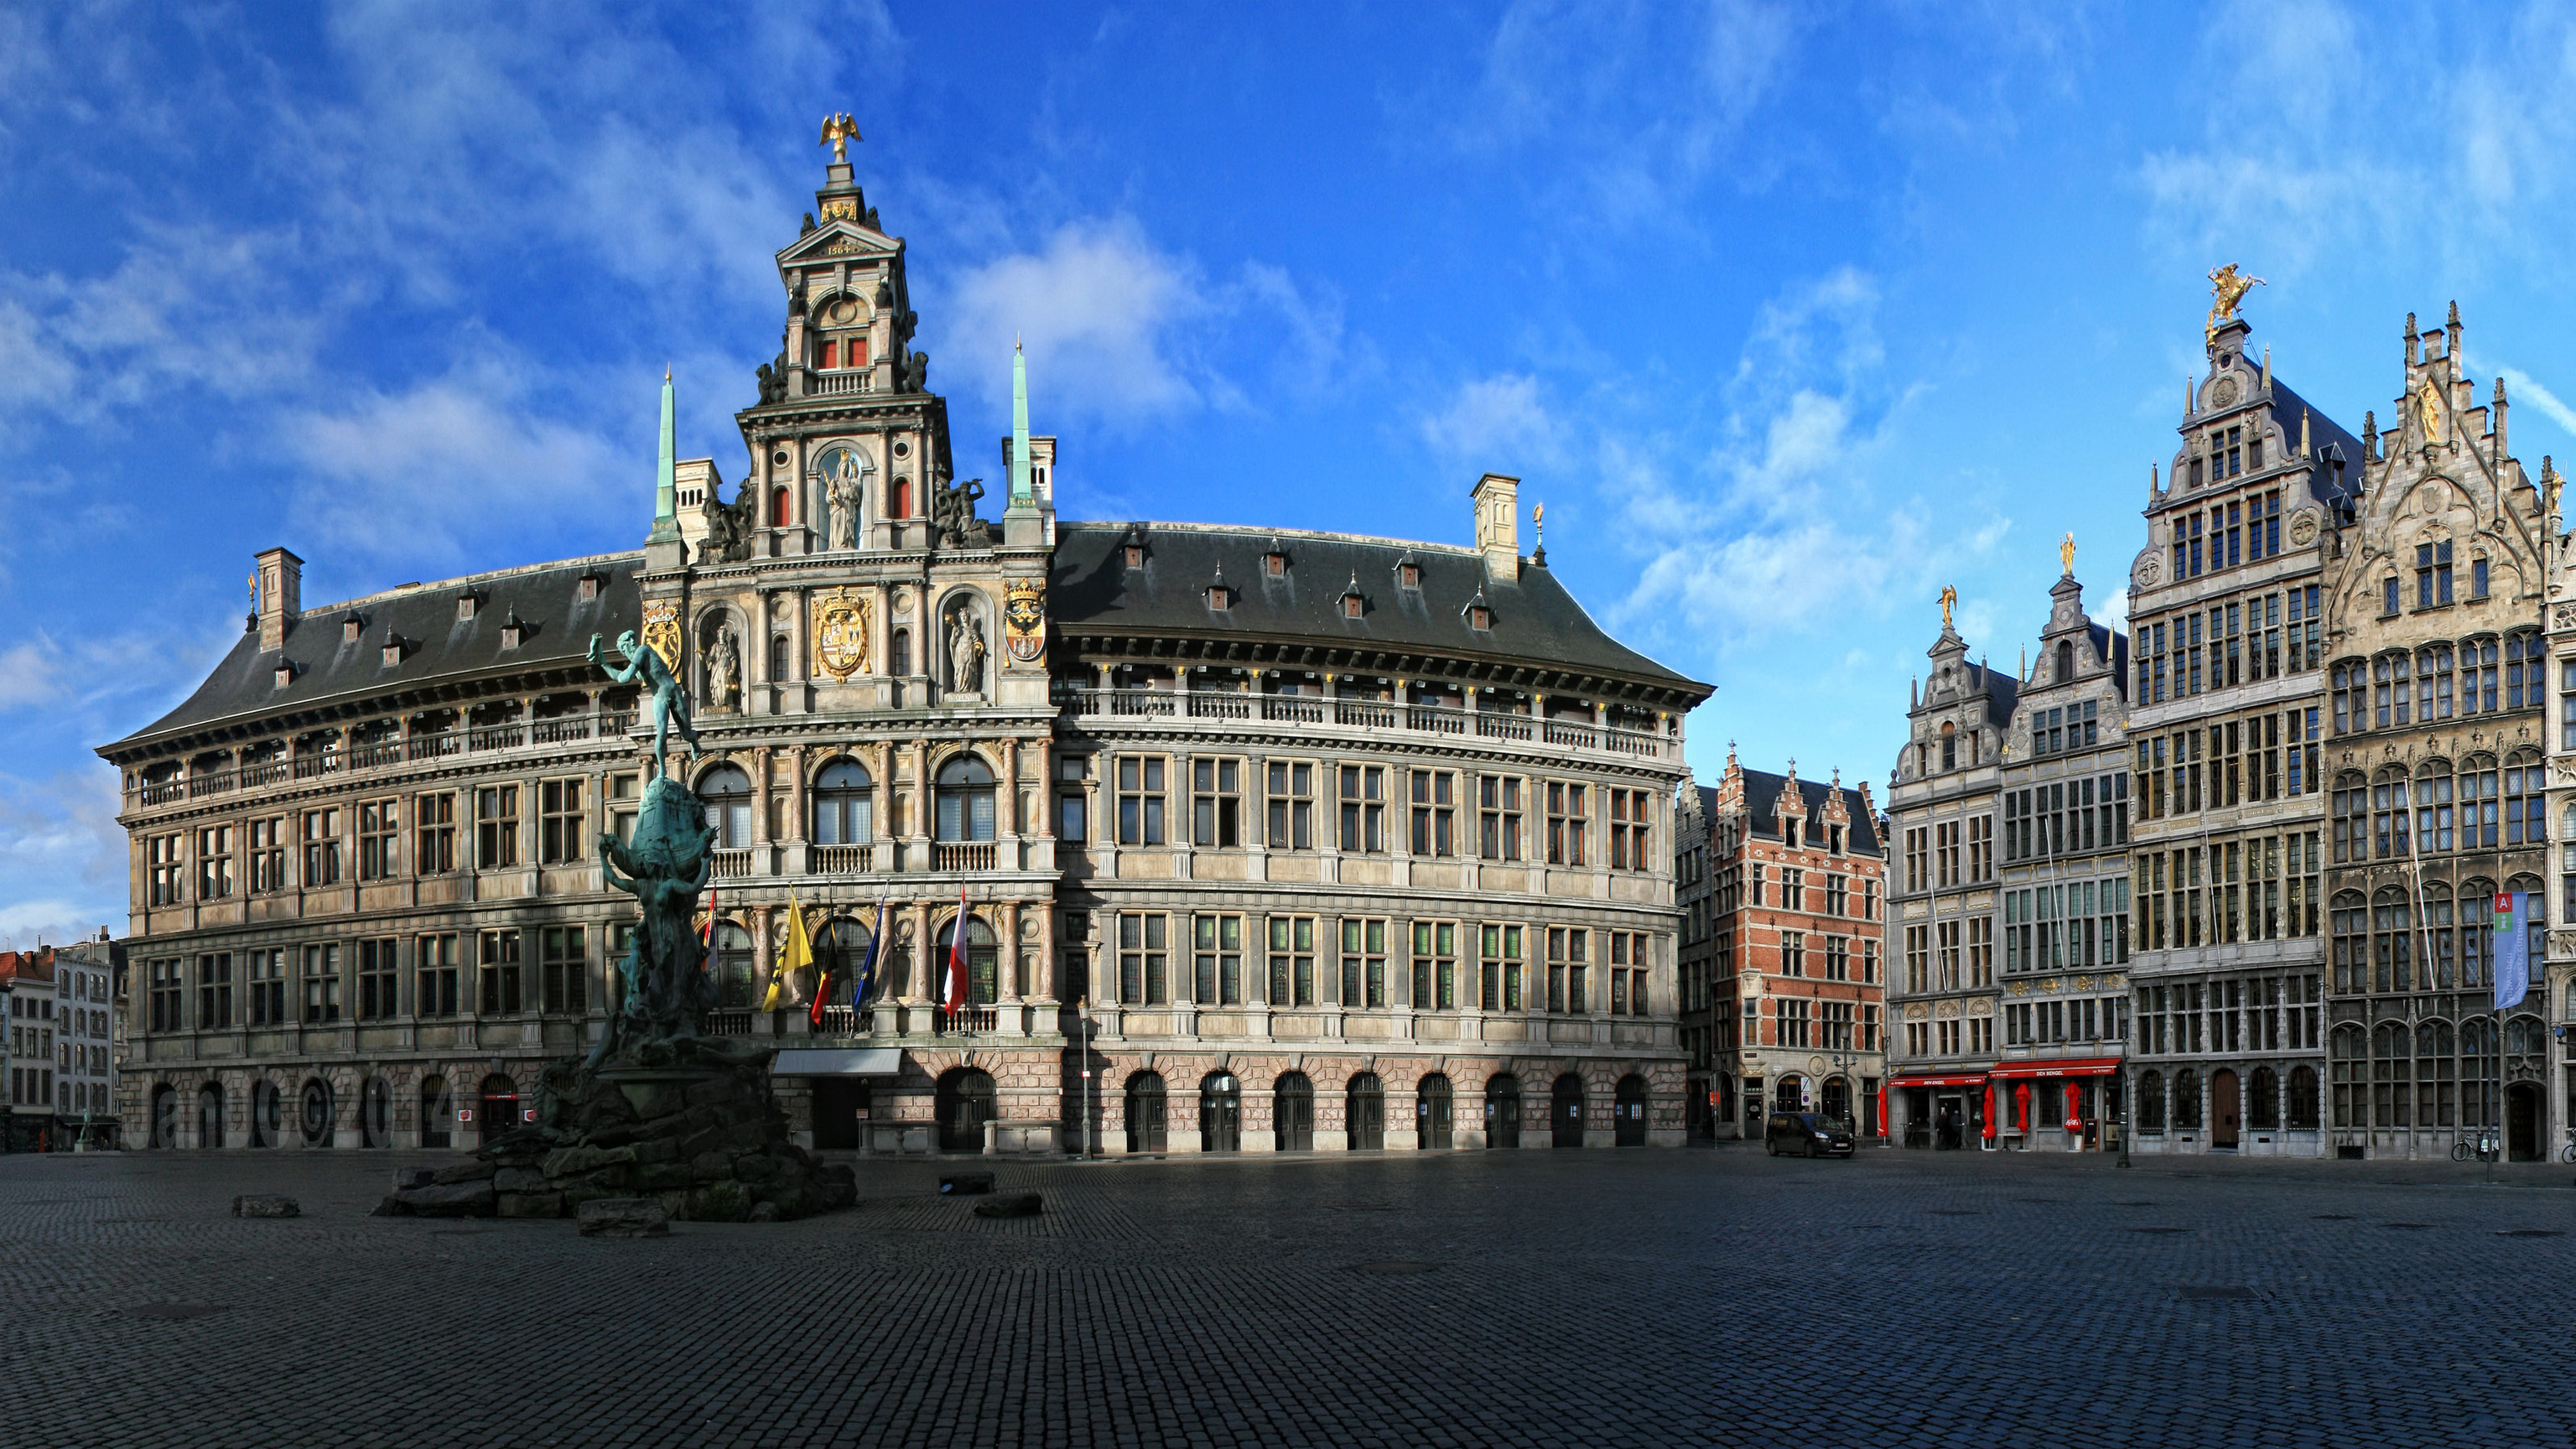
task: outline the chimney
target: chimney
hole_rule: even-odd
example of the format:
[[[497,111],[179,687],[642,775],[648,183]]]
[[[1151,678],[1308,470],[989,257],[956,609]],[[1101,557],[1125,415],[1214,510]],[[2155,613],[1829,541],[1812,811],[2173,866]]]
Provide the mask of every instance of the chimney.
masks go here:
[[[261,651],[279,650],[299,617],[301,559],[284,547],[274,547],[256,555],[260,593],[258,617]]]
[[[1517,547],[1517,477],[1488,472],[1471,490],[1474,512],[1476,548],[1483,554],[1489,578],[1518,584],[1520,563]]]

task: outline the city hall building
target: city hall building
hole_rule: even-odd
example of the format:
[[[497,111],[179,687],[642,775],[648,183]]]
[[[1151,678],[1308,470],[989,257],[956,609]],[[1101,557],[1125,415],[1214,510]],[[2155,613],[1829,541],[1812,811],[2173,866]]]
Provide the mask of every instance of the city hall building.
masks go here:
[[[116,1093],[126,1143],[164,1148],[463,1147],[532,1117],[539,1066],[597,1041],[634,914],[602,881],[597,835],[631,829],[651,748],[636,692],[593,663],[593,640],[631,634],[664,659],[691,699],[697,740],[664,764],[704,800],[718,841],[704,904],[717,1032],[776,1039],[781,1103],[815,1146],[903,1152],[1216,1152],[1671,1144],[1684,1136],[1672,831],[1686,712],[1711,692],[1610,639],[1518,537],[1516,479],[1489,473],[1471,491],[1472,545],[1198,524],[1057,521],[1054,439],[1029,435],[1020,388],[997,510],[955,472],[946,409],[914,349],[904,255],[837,156],[798,237],[779,254],[784,345],[738,418],[749,471],[728,501],[712,460],[675,460],[667,389],[656,514],[641,550],[501,568],[307,608],[295,553],[268,549],[240,642],[178,709],[99,752],[119,769],[132,854],[130,1047]],[[823,972],[785,967],[792,900],[834,985],[813,1011]],[[966,1004],[950,1013],[934,984],[953,951],[967,961]]]

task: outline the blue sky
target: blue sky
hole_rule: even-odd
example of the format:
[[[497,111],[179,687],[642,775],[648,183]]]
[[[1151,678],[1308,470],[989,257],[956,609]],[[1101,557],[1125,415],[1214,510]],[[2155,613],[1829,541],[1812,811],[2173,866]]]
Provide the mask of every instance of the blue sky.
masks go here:
[[[730,419],[776,346],[782,305],[770,261],[820,184],[819,116],[855,113],[859,178],[910,256],[932,386],[949,394],[963,471],[996,474],[1013,334],[1029,339],[1035,427],[1061,436],[1060,504],[1068,515],[1238,521],[1466,541],[1468,485],[1491,467],[1547,506],[1550,563],[1607,626],[1720,691],[1690,723],[1704,778],[1736,738],[1749,763],[1884,782],[1947,581],[1971,642],[2007,664],[2044,619],[2059,534],[2072,529],[2098,618],[2137,548],[2147,467],[2168,452],[2216,263],[2268,277],[2245,308],[2284,377],[2351,427],[2398,392],[2401,318],[2461,303],[2475,372],[2509,377],[2517,454],[2576,456],[2568,350],[2576,28],[2561,7],[2484,7],[2465,25],[2402,7],[1531,5],[1220,7],[466,4],[172,7],[74,3],[0,9],[0,603],[0,931],[25,942],[125,921],[113,775],[90,751],[158,716],[237,638],[251,554],[281,542],[305,557],[311,603],[459,571],[635,546],[649,518],[656,385],[666,360],[680,378],[683,450],[744,466]]]

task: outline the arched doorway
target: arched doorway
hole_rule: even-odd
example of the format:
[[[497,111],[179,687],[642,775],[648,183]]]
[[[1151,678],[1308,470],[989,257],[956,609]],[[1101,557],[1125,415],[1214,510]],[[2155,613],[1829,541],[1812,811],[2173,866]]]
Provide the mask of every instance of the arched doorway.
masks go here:
[[[391,1088],[382,1077],[370,1077],[362,1087],[359,1117],[363,1145],[370,1148],[390,1147],[391,1107]]]
[[[1557,1148],[1581,1148],[1584,1144],[1584,1084],[1580,1076],[1566,1072],[1557,1078],[1552,1086],[1550,1110],[1552,1145]]]
[[[1622,1077],[1616,1085],[1614,1096],[1614,1146],[1646,1146],[1648,1088],[1643,1076],[1632,1073]]]
[[[423,1079],[420,1090],[420,1118],[421,1146],[425,1148],[448,1148],[451,1144],[451,1124],[455,1109],[451,1092],[443,1076],[433,1075]]]
[[[283,1140],[283,1118],[282,1095],[275,1083],[263,1078],[253,1082],[250,1099],[251,1137],[253,1147],[274,1148],[281,1145]]]
[[[300,1094],[299,1123],[303,1145],[309,1148],[326,1148],[331,1146],[336,1114],[334,1095],[328,1083],[318,1078],[307,1080]]]
[[[208,1082],[201,1086],[198,1093],[197,1116],[197,1145],[202,1149],[220,1149],[224,1144],[224,1103],[222,1090],[216,1083]]]
[[[1848,1123],[1852,1121],[1852,1104],[1850,1079],[1838,1075],[1826,1078],[1822,1084],[1821,1101],[1821,1112],[1833,1121]]]
[[[1292,1071],[1281,1076],[1274,1087],[1274,1124],[1276,1147],[1279,1151],[1311,1151],[1313,1147],[1314,1093],[1311,1081],[1304,1073]]]
[[[1422,1079],[1418,1085],[1416,1109],[1418,1146],[1423,1150],[1448,1149],[1453,1146],[1454,1106],[1452,1085],[1445,1075],[1435,1073]]]
[[[1517,1077],[1508,1072],[1491,1076],[1485,1088],[1484,1115],[1487,1144],[1489,1148],[1516,1148],[1520,1147],[1521,1091]]]
[[[1241,1096],[1239,1079],[1228,1071],[1209,1073],[1201,1082],[1199,1104],[1202,1153],[1231,1153],[1241,1150]]]
[[[993,1077],[978,1068],[956,1068],[941,1075],[936,1086],[934,1104],[942,1152],[982,1152],[985,1147],[985,1125],[995,1117],[997,1096]]]
[[[1158,1154],[1167,1151],[1165,1083],[1158,1073],[1140,1071],[1131,1075],[1126,1084],[1124,1102],[1128,1144],[1126,1149],[1132,1154]]]
[[[169,1149],[177,1146],[177,1094],[171,1086],[161,1083],[152,1089],[150,1112],[150,1136],[151,1146],[158,1149]]]
[[[515,1081],[506,1075],[492,1074],[484,1079],[481,1087],[478,1117],[481,1143],[487,1146],[518,1126],[519,1102]]]
[[[2546,1157],[2541,1138],[2541,1089],[2537,1083],[2517,1082],[2507,1087],[2505,1094],[2506,1138],[2509,1161],[2541,1161]]]
[[[1807,1110],[1809,1085],[1806,1079],[1795,1073],[1786,1073],[1776,1079],[1772,1088],[1772,1109],[1776,1111],[1794,1112]]]
[[[2212,1074],[2210,1081],[2211,1147],[2234,1150],[2240,1143],[2241,1108],[2239,1079],[2233,1068],[2221,1068]]]
[[[1350,1150],[1383,1150],[1385,1104],[1382,1081],[1375,1073],[1363,1072],[1351,1078],[1346,1091],[1346,1113],[1347,1145]]]

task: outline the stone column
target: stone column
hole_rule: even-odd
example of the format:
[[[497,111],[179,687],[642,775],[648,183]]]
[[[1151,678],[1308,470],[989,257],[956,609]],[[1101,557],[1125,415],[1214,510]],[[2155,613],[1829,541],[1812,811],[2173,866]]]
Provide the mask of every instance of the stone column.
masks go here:
[[[1019,1004],[1023,995],[1018,985],[1018,975],[1022,961],[1020,947],[1020,927],[1022,903],[1008,900],[1000,905],[999,946],[997,953],[997,996],[1002,1003],[1013,1005]]]
[[[810,812],[807,801],[809,773],[808,762],[808,746],[800,743],[789,747],[789,762],[791,773],[788,789],[786,838],[790,840],[810,840]]]
[[[773,955],[771,929],[774,906],[756,904],[747,913],[753,938],[754,956],[754,1004],[764,999],[773,971]]]
[[[753,777],[755,809],[752,825],[752,843],[763,847],[772,842],[769,821],[773,795],[771,772],[772,748],[764,744],[753,749],[751,773]]]

